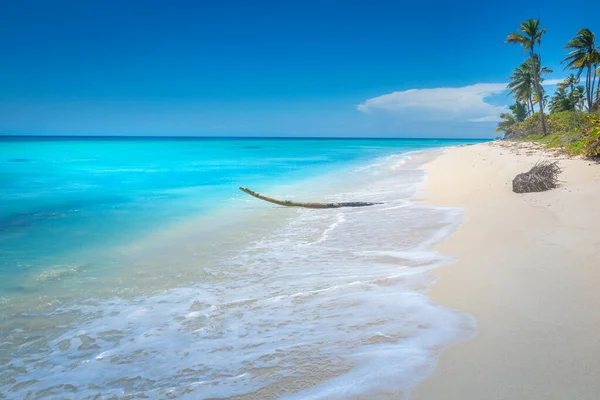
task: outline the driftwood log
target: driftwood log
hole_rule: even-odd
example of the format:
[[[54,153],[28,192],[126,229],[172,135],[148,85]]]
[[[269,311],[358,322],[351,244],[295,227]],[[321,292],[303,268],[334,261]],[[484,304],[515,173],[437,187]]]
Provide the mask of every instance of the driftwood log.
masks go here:
[[[292,207],[299,207],[317,209],[333,208],[352,207],[360,207],[376,205],[383,203],[363,202],[349,202],[333,203],[311,202],[299,202],[287,200],[282,200],[266,196],[252,190],[244,187],[240,187],[239,189],[244,192],[256,198],[269,202],[283,206]]]
[[[557,161],[551,161],[546,160],[542,161],[539,161],[527,172],[519,174],[513,179],[513,191],[516,193],[540,192],[549,190],[558,187],[558,176],[561,171]]]

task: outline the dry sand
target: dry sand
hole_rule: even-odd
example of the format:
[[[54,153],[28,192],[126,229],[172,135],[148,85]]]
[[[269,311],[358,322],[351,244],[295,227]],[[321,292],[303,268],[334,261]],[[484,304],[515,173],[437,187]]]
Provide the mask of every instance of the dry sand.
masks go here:
[[[414,400],[527,399],[600,399],[600,164],[543,153],[530,145],[495,142],[451,149],[424,167],[428,172],[426,201],[436,204],[466,208],[465,222],[458,231],[440,245],[439,252],[456,257],[457,261],[437,271],[438,280],[431,292],[432,299],[437,303],[469,313],[477,319],[478,331],[474,339],[450,347],[442,352],[436,371],[411,393]],[[562,187],[548,192],[519,195],[512,192],[510,183],[516,174],[527,171],[538,159],[560,158]]]

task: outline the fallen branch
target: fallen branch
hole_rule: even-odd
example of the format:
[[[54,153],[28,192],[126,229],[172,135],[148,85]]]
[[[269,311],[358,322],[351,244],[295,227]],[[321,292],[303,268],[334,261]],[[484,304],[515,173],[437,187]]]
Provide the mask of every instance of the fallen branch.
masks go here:
[[[352,202],[332,203],[310,202],[299,202],[287,200],[282,200],[266,196],[254,191],[243,187],[238,188],[244,192],[256,198],[269,202],[283,206],[292,207],[298,207],[318,209],[332,208],[353,207],[360,207],[376,205],[383,203],[363,202]]]

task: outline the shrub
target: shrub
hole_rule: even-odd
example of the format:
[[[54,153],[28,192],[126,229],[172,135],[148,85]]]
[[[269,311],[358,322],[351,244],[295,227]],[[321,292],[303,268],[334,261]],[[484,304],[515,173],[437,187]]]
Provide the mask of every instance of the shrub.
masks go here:
[[[600,113],[587,113],[580,111],[563,111],[547,115],[548,135],[542,135],[541,124],[539,118],[539,114],[534,114],[524,121],[517,124],[514,130],[515,134],[510,136],[512,137],[527,141],[531,141],[539,143],[549,148],[560,148],[568,153],[575,155],[584,155],[590,157],[600,156],[600,140],[598,137],[598,130],[594,130],[598,125],[598,121],[600,118]]]
[[[591,125],[584,130],[584,154],[588,157],[596,157],[600,156],[600,117],[589,116],[589,121]]]
[[[583,130],[588,124],[586,117],[588,114],[578,111],[564,111],[546,115],[546,121],[547,129],[549,134],[556,134],[562,136],[575,136],[580,135]],[[535,113],[526,120],[517,124],[514,130],[515,134],[510,137],[523,137],[533,135],[542,135],[543,133],[539,113]]]

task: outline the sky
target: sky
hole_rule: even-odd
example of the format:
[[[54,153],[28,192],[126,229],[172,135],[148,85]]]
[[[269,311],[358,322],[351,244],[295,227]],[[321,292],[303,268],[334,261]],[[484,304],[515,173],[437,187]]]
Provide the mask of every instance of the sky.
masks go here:
[[[542,64],[554,70],[546,82],[553,83],[568,75],[560,63],[566,53],[561,47],[584,26],[600,35],[600,1],[586,0],[576,2],[468,1],[302,1],[222,1],[4,0],[0,2],[0,134],[19,135],[162,135],[185,136],[263,136],[492,138],[498,116],[512,101],[504,89],[510,73],[525,57],[520,47],[502,42],[526,18],[539,18],[548,31],[542,40]]]

